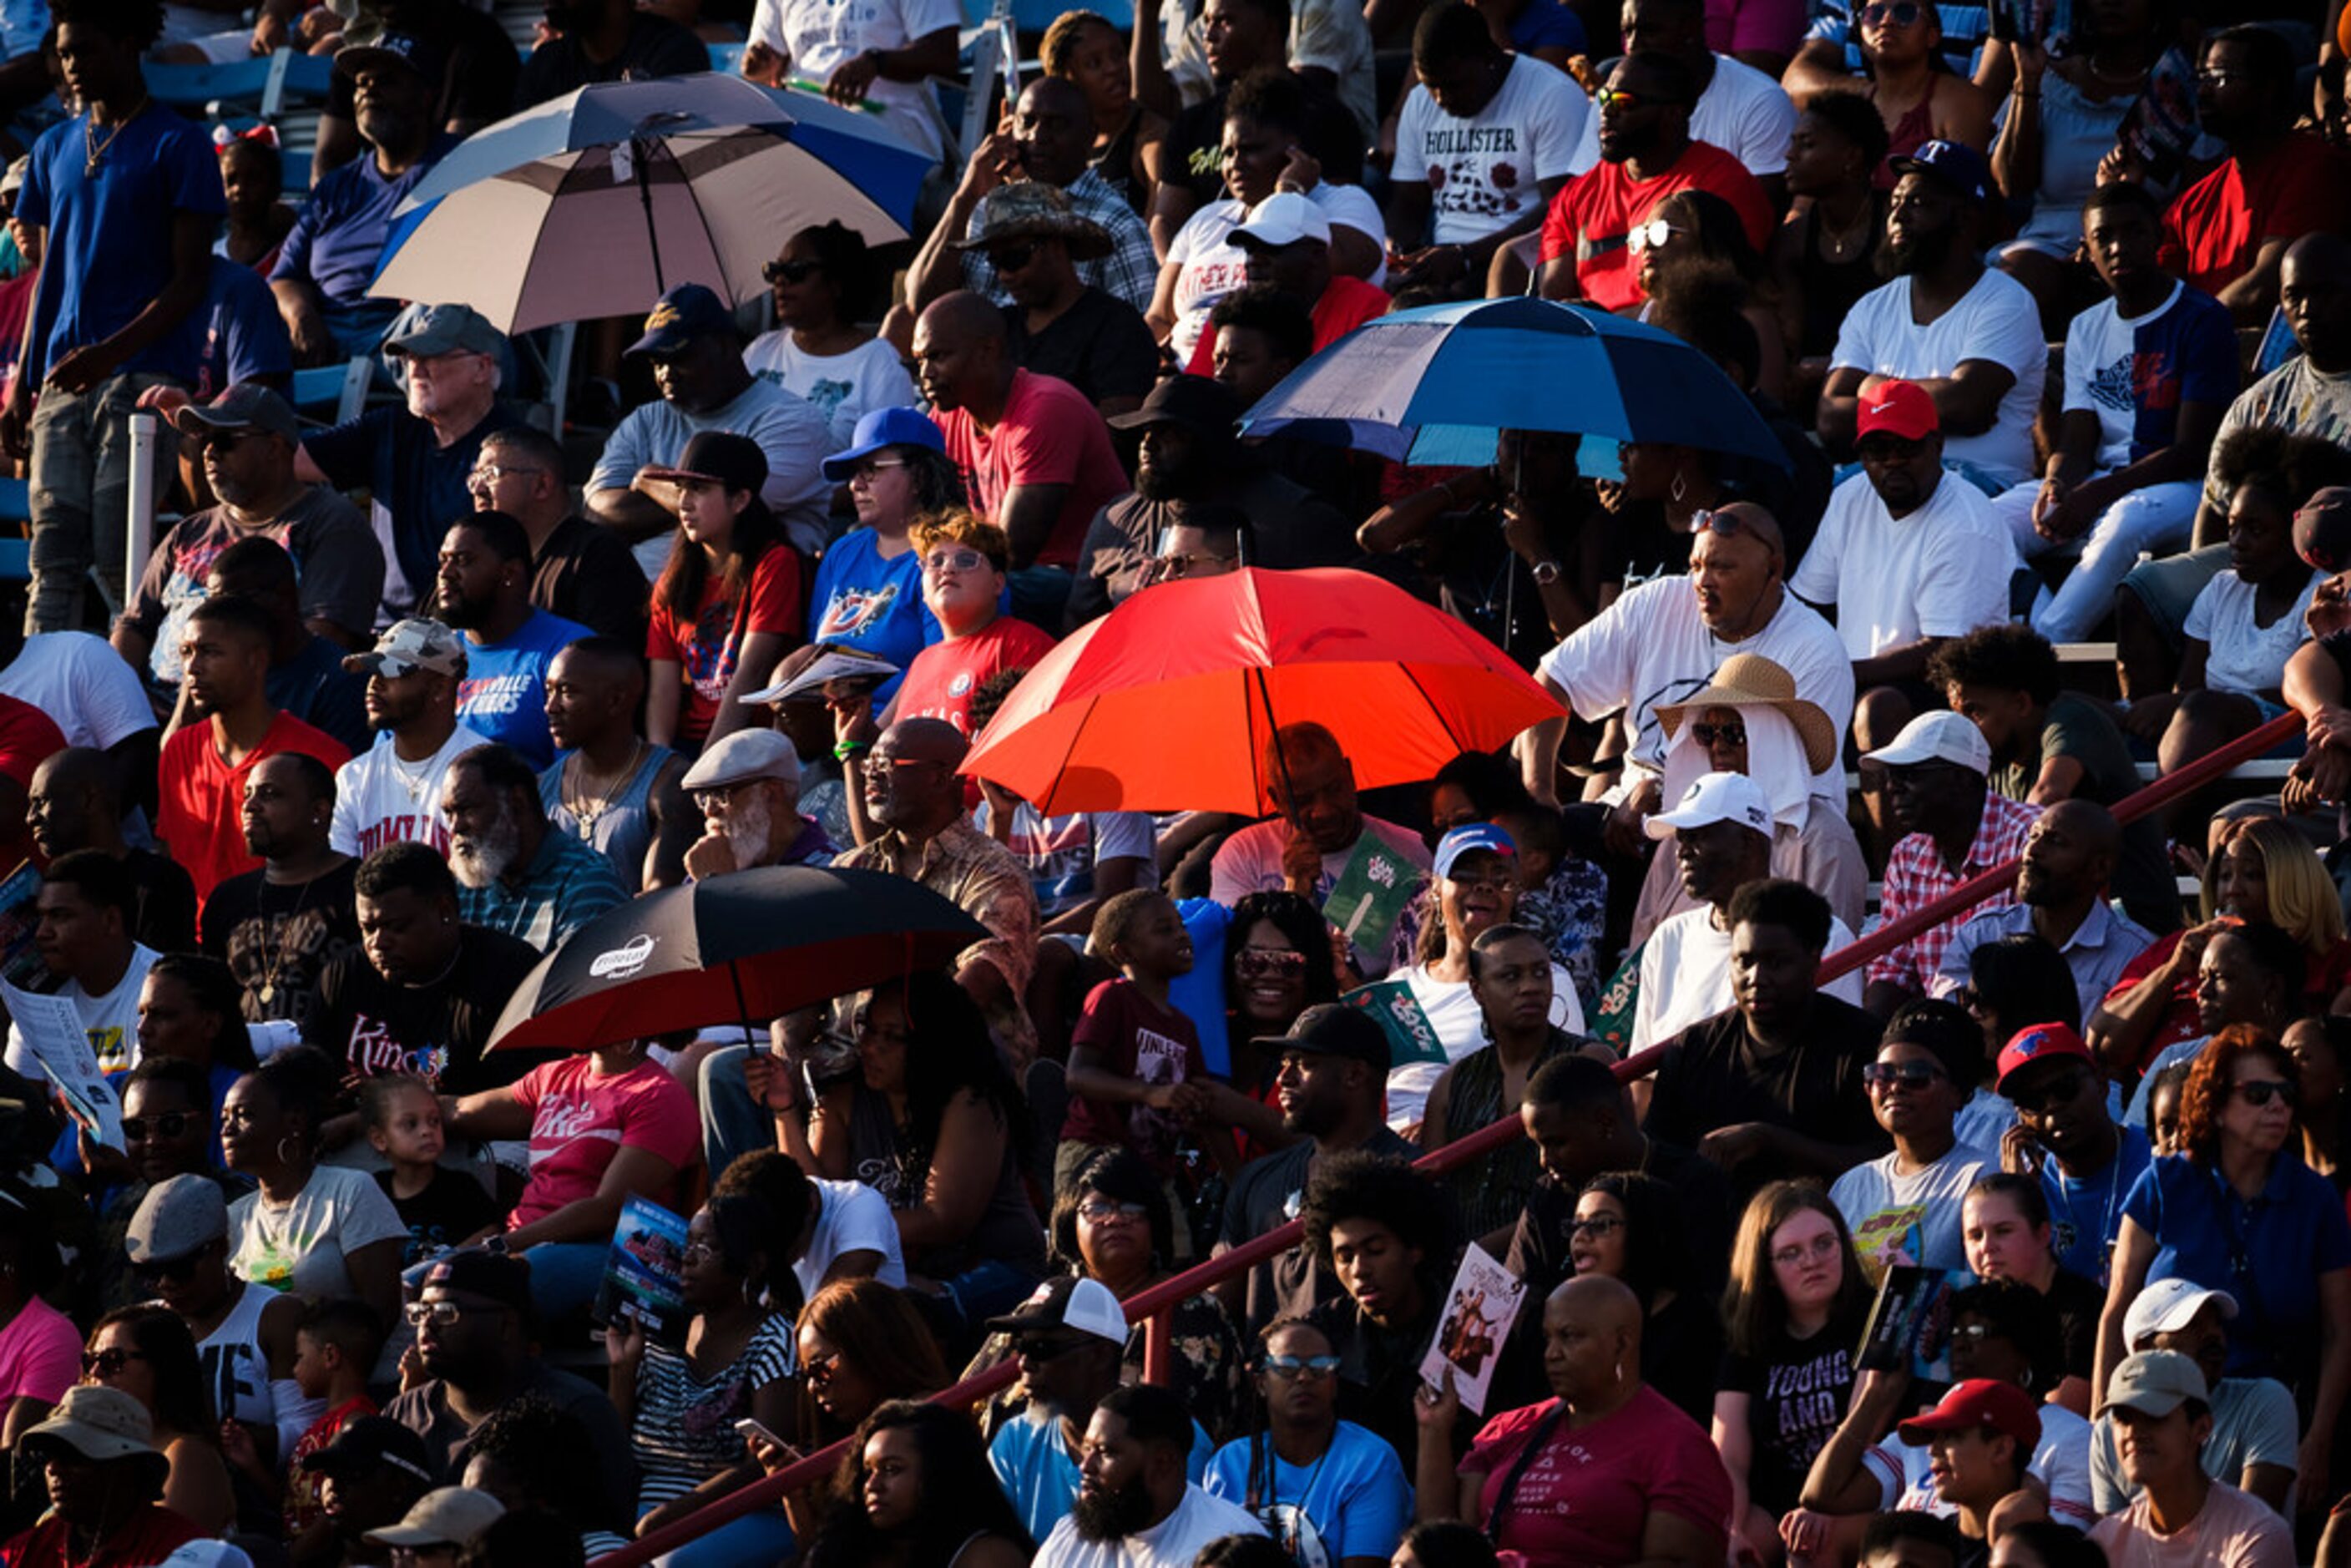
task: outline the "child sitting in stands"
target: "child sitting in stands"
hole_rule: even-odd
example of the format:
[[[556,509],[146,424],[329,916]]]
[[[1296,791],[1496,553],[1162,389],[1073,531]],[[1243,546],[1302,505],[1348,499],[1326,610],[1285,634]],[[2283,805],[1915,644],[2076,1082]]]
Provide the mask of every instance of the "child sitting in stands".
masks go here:
[[[367,1079],[360,1091],[360,1112],[369,1145],[391,1165],[374,1175],[410,1234],[400,1260],[404,1270],[498,1222],[500,1214],[479,1181],[467,1172],[443,1167],[437,1163],[445,1147],[441,1103],[423,1078],[398,1072]]]

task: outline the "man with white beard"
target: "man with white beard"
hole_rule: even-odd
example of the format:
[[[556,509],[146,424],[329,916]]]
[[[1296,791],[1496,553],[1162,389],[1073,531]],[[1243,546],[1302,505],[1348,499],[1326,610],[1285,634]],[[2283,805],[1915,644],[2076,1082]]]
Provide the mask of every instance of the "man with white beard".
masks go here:
[[[768,729],[737,730],[708,749],[686,772],[682,787],[704,818],[705,833],[687,850],[684,863],[690,881],[766,865],[831,864],[836,851],[818,823],[798,813],[799,763],[791,743],[782,733]]]
[[[443,788],[442,808],[451,826],[449,863],[456,880],[460,918],[467,924],[506,932],[545,952],[596,915],[630,897],[607,857],[570,835],[551,832],[540,804],[537,774],[521,754],[507,745],[492,744],[474,747],[455,759]]]

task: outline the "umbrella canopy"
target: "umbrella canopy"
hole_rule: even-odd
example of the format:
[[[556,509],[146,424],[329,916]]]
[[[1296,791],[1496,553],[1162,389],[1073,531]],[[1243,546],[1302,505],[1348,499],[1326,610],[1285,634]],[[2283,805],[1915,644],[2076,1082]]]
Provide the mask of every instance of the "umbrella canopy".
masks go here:
[[[1466,625],[1379,579],[1352,570],[1244,570],[1216,578],[1178,580],[1140,592],[1047,653],[1007,698],[963,770],[1009,788],[1050,816],[1074,811],[1214,810],[1257,814],[1272,808],[1268,747],[1276,727],[1310,719],[1329,728],[1349,758],[1362,789],[1426,779],[1465,749],[1490,749],[1562,710],[1521,669]]]
[[[643,312],[665,288],[695,281],[739,304],[764,288],[761,269],[792,232],[836,219],[877,245],[906,237],[915,194],[929,162],[874,120],[807,95],[780,93],[730,76],[709,74],[587,87],[475,133],[421,181],[403,204],[369,293],[377,298],[466,303],[509,333],[576,319]]]
[[[1367,450],[1395,460],[1426,465],[1482,465],[1491,460],[1501,428],[1573,433],[1625,442],[1664,443],[1761,459],[1784,469],[1787,456],[1746,395],[1708,359],[1672,334],[1593,308],[1525,297],[1418,308],[1374,319],[1320,351],[1266,394],[1242,422],[1245,434],[1265,436],[1280,431]]]
[[[904,877],[870,871],[799,866],[758,868],[686,884],[635,899],[590,921],[533,967],[504,1009],[487,1049],[585,1049],[629,1039],[731,1022],[752,1024],[923,969],[942,967],[988,931],[949,900]]]

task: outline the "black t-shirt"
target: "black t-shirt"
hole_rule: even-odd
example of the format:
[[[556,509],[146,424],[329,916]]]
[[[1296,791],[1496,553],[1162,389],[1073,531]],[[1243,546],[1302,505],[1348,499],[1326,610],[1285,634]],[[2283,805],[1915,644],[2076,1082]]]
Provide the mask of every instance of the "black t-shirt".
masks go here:
[[[123,863],[134,880],[132,938],[158,953],[187,952],[194,948],[198,904],[189,873],[169,859],[150,851],[133,848],[127,852]]]
[[[619,638],[639,651],[644,644],[649,593],[647,581],[629,546],[611,530],[573,514],[559,521],[536,553],[529,600],[536,608],[587,626],[599,634]]]
[[[1829,1144],[1884,1150],[1890,1143],[1872,1115],[1860,1073],[1876,1057],[1884,1027],[1871,1013],[1831,996],[1815,994],[1812,1017],[1800,1033],[1803,1045],[1767,1054],[1758,1051],[1737,1009],[1693,1026],[1667,1043],[1657,1071],[1644,1131],[1651,1136],[1694,1147],[1713,1130],[1751,1122],[1784,1128]],[[1729,1173],[1735,1196],[1741,1201],[1769,1181],[1803,1173],[1767,1154],[1746,1161]]]
[[[1866,1306],[1834,1318],[1810,1338],[1798,1339],[1782,1328],[1752,1357],[1731,1352],[1723,1357],[1719,1383],[1721,1391],[1750,1396],[1748,1425],[1751,1446],[1749,1482],[1752,1500],[1774,1519],[1797,1506],[1802,1484],[1813,1462],[1844,1416],[1856,1375],[1852,1361],[1866,1316]]]
[[[484,1048],[507,999],[541,955],[529,945],[504,933],[466,924],[462,929],[455,965],[445,978],[429,986],[407,987],[385,981],[360,950],[353,949],[329,965],[320,977],[315,1029],[305,1035],[362,1077],[394,1071],[415,1072],[445,1094],[462,1095],[511,1083],[555,1053],[505,1051],[486,1059]]]
[[[1019,305],[1004,306],[1009,357],[1021,368],[1070,382],[1092,403],[1113,397],[1144,398],[1156,382],[1160,350],[1140,314],[1131,306],[1097,287],[1087,286],[1071,307],[1040,333],[1031,335],[1026,324],[1027,310]]]
[[[1237,1173],[1227,1197],[1220,1239],[1229,1248],[1267,1233],[1297,1218],[1315,1147],[1310,1139],[1259,1157]],[[1280,1317],[1306,1315],[1342,1301],[1343,1287],[1301,1244],[1254,1266],[1246,1276],[1245,1307],[1239,1326],[1244,1343],[1255,1343],[1255,1334]],[[1363,1152],[1410,1161],[1422,1151],[1383,1124],[1361,1147]]]
[[[359,937],[354,911],[354,883],[358,861],[347,858],[339,867],[300,883],[272,883],[262,868],[227,879],[217,885],[206,904],[203,951],[227,963],[244,992],[244,1015],[248,1021],[287,1020],[297,1024],[307,1042],[319,1042],[312,1028],[318,1014],[319,979],[329,966],[357,947]]]
[[[2064,1351],[2065,1375],[2091,1378],[2101,1313],[2105,1302],[2105,1293],[2095,1282],[2077,1273],[2060,1268],[2045,1297],[2056,1312]]]
[[[619,56],[602,64],[590,59],[574,37],[561,35],[537,47],[520,68],[515,107],[517,111],[543,103],[588,85],[705,72],[713,68],[708,48],[692,31],[666,18],[639,9],[632,14],[631,31]]]
[[[460,1243],[501,1218],[500,1211],[477,1179],[464,1171],[439,1166],[425,1189],[412,1197],[401,1198],[392,1192],[393,1172],[388,1169],[374,1173],[374,1177],[409,1232],[400,1261],[404,1269]]]

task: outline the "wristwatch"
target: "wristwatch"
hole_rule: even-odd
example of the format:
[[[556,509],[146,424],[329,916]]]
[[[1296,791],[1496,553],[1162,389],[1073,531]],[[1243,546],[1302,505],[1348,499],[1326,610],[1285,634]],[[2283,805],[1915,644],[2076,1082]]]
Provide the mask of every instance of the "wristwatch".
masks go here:
[[[1533,580],[1538,586],[1550,586],[1557,581],[1561,574],[1561,565],[1554,559],[1546,559],[1532,564],[1531,570]]]

